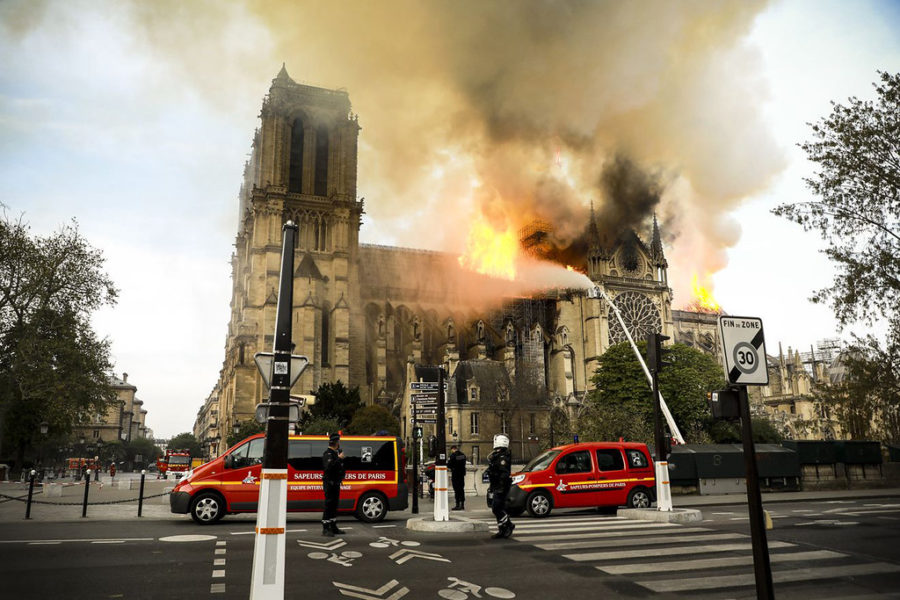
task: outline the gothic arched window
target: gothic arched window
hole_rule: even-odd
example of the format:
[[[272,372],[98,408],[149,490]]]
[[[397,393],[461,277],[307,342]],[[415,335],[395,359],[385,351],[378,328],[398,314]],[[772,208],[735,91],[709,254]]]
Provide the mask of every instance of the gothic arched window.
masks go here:
[[[315,170],[314,187],[314,194],[318,196],[323,196],[327,195],[327,184],[328,154],[329,148],[328,131],[324,126],[320,126],[316,132]]]
[[[302,193],[302,187],[303,153],[304,139],[304,127],[301,119],[295,119],[292,126],[290,152],[289,181],[289,192]]]

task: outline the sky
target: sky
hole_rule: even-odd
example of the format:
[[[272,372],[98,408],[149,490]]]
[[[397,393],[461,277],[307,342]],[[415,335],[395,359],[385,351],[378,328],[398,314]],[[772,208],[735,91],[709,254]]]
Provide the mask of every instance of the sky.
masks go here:
[[[189,430],[222,365],[231,294],[230,261],[237,228],[239,187],[263,96],[283,63],[296,82],[347,90],[361,124],[358,195],[366,198],[362,242],[463,252],[472,222],[486,222],[499,232],[515,230],[534,217],[552,221],[562,244],[573,240],[593,204],[606,223],[642,225],[659,215],[677,308],[690,300],[690,275],[706,281],[727,313],[763,318],[770,355],[781,345],[806,350],[820,339],[843,336],[828,307],[808,302],[814,290],[830,285],[833,273],[818,237],[769,212],[781,203],[811,200],[802,179],[813,172],[797,144],[809,138],[809,125],[830,113],[830,101],[872,97],[877,71],[900,72],[900,2],[775,1],[767,3],[641,2],[332,2],[113,2],[4,0],[0,5],[0,196],[10,215],[22,215],[36,234],[48,234],[74,219],[85,237],[105,254],[107,271],[120,290],[119,302],[94,316],[96,330],[111,340],[116,375],[127,372],[148,412],[147,425],[162,439]],[[639,212],[610,201],[608,166],[623,155],[658,181],[655,194]]]

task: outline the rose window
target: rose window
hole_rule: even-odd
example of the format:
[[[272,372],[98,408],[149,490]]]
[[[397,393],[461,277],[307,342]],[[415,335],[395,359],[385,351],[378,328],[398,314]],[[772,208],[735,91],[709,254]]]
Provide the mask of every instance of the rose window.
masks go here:
[[[650,298],[644,294],[631,291],[627,291],[616,296],[613,301],[621,314],[631,336],[635,342],[646,338],[649,333],[661,331],[661,321],[659,311]],[[609,336],[610,345],[620,343],[627,340],[621,324],[611,307],[608,312]]]

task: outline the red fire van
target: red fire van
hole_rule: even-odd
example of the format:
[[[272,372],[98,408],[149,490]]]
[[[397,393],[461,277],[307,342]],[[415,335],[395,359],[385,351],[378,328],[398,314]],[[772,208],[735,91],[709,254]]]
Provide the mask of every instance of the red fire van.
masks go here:
[[[548,516],[553,508],[588,507],[649,507],[655,496],[654,466],[646,444],[622,442],[587,442],[556,447],[546,451],[532,460],[520,471],[513,474],[507,505],[514,514],[527,510],[533,517]]]
[[[170,496],[170,506],[173,513],[189,513],[198,524],[211,524],[229,513],[253,512],[257,510],[261,467],[265,438],[264,434],[257,434],[237,444],[221,456],[193,470],[177,484]],[[341,487],[339,513],[354,513],[358,519],[368,522],[382,521],[389,510],[404,510],[408,505],[408,489],[406,481],[405,453],[399,438],[390,436],[342,436],[340,444],[345,456],[346,475]],[[293,436],[289,436],[287,508],[288,512],[321,511],[325,505],[322,483],[322,456],[328,444],[328,436]]]

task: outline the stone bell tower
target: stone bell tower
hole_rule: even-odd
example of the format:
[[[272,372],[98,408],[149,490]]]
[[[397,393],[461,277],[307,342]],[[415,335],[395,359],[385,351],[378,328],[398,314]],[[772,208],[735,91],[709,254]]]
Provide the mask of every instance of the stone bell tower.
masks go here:
[[[251,417],[256,404],[268,396],[253,360],[255,352],[272,351],[283,223],[289,219],[299,225],[295,257],[293,323],[294,353],[308,356],[310,365],[292,389],[293,394],[307,394],[324,382],[340,380],[350,385],[351,340],[354,336],[354,311],[358,311],[358,236],[363,208],[362,201],[356,199],[358,122],[345,91],[323,89],[293,82],[283,65],[265,97],[260,114],[261,123],[254,136],[251,157],[246,165],[240,196],[239,226],[232,263],[233,294],[224,365],[218,387],[223,418],[222,428]]]

